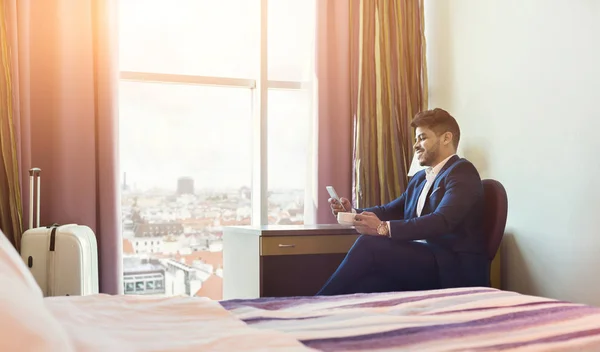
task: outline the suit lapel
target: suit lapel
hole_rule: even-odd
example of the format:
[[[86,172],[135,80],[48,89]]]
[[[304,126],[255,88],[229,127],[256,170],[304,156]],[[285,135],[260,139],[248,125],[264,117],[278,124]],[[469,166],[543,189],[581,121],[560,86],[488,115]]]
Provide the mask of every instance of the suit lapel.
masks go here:
[[[443,178],[443,173],[451,166],[457,161],[459,160],[459,156],[455,155],[451,157],[441,169],[437,175],[430,190],[431,191],[432,191],[438,188],[442,178]],[[429,194],[427,198],[429,198]]]
[[[429,209],[429,198],[433,192],[439,188],[439,184],[441,181],[443,173],[453,164],[460,158],[456,154],[450,158],[440,170],[437,175],[432,185],[429,190],[424,202],[423,209],[421,215],[425,215],[431,212]],[[427,182],[423,182],[422,186],[419,187],[419,191],[417,195],[417,201],[419,197],[426,183]],[[415,202],[415,206],[413,210],[413,217],[416,217],[416,211],[417,207]]]

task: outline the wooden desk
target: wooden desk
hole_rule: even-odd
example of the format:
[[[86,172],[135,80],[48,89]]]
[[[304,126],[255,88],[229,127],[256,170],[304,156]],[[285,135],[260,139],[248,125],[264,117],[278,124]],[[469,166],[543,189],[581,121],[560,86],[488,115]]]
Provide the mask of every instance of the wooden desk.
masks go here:
[[[320,225],[282,225],[225,227],[223,234],[223,299],[298,296],[311,296],[317,293],[337,268],[359,235],[352,227],[335,224],[324,224]]]
[[[325,225],[313,225],[251,226],[225,227],[223,234],[223,299],[299,296],[311,296],[317,293],[337,268],[359,235],[352,227],[330,224]],[[492,264],[492,287],[500,288],[500,255],[497,255]]]

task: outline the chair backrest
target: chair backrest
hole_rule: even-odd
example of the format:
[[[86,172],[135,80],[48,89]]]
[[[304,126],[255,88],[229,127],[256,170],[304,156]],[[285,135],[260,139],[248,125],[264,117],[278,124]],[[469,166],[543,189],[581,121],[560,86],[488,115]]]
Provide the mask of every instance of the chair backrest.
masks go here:
[[[498,250],[502,240],[506,224],[508,208],[508,202],[506,190],[500,182],[492,179],[482,179],[484,195],[484,231],[487,241],[487,253],[490,260],[493,260]]]

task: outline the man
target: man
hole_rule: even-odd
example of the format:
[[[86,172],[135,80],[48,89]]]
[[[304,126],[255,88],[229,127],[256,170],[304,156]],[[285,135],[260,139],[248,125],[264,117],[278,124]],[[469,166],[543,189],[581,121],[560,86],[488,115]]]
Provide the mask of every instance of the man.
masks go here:
[[[472,163],[456,155],[460,137],[460,129],[455,119],[445,110],[435,109],[418,113],[411,124],[416,130],[416,141],[414,149],[420,165],[429,167],[415,174],[403,195],[387,204],[364,209],[352,209],[349,199],[329,200],[334,215],[349,208],[356,213],[354,224],[357,231],[361,234],[339,267],[317,295],[332,295],[365,292],[409,291],[470,286],[487,286],[489,281],[489,261],[485,253],[485,243],[482,225],[484,199],[482,183],[478,172]]]

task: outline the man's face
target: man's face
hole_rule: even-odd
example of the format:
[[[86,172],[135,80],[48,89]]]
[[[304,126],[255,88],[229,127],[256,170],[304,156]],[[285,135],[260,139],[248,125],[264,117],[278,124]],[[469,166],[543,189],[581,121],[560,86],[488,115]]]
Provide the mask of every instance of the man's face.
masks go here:
[[[413,145],[416,155],[418,161],[421,166],[434,166],[433,164],[437,159],[440,152],[441,139],[436,135],[434,131],[426,127],[416,127],[416,143]]]

